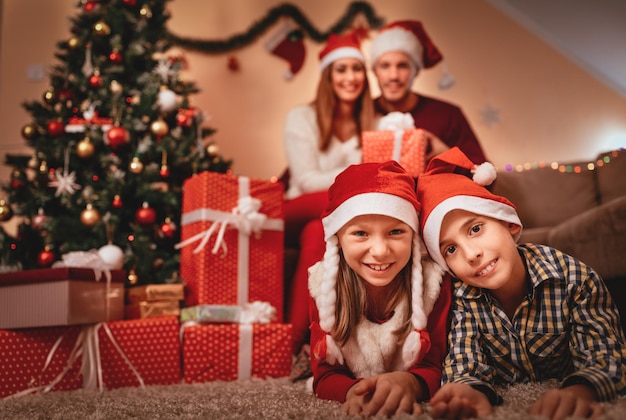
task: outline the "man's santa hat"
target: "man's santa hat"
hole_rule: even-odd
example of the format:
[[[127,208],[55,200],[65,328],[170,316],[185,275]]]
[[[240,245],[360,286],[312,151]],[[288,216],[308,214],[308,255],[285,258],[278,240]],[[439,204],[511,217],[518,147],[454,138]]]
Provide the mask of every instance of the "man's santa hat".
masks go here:
[[[420,215],[420,228],[429,254],[442,268],[449,270],[441,253],[439,245],[441,226],[444,218],[450,211],[459,209],[511,223],[522,226],[514,205],[508,199],[494,194],[485,188],[496,179],[496,170],[489,161],[476,166],[458,147],[454,147],[434,157],[430,162],[424,174],[419,177],[417,185],[417,197],[422,206],[422,211]],[[515,239],[519,239],[521,228]]]
[[[365,63],[365,59],[360,48],[360,40],[359,35],[355,32],[351,32],[343,35],[331,34],[329,37],[325,46],[319,53],[320,67],[320,74],[327,67],[335,61],[344,58],[353,58],[357,59],[363,63]]]
[[[373,64],[377,61],[380,56],[388,52],[395,51],[400,51],[406,54],[411,60],[418,70],[432,67],[441,61],[443,57],[441,53],[433,43],[425,31],[421,22],[412,20],[405,20],[391,23],[383,27],[371,44],[370,51],[370,57]]]
[[[432,67],[439,63],[443,58],[442,54],[434,44],[426,32],[421,22],[413,20],[402,20],[393,22],[381,28],[378,34],[372,42],[370,48],[370,58],[373,67],[382,55],[388,52],[397,51],[405,53],[414,65],[412,76],[413,79],[421,69],[427,69]],[[455,79],[447,70],[444,62],[443,75],[439,83],[440,89],[446,89],[450,87],[455,83]]]
[[[411,306],[412,312],[411,321],[415,329],[406,339],[402,350],[403,358],[406,368],[415,363],[420,355],[421,342],[426,338],[420,336],[420,331],[426,328],[427,314],[424,308],[420,238],[418,231],[418,214],[421,207],[416,198],[414,179],[394,160],[381,163],[364,163],[350,166],[336,177],[334,184],[329,188],[329,203],[322,216],[326,246],[323,262],[323,276],[318,304],[320,326],[326,333],[326,358],[331,364],[335,361],[343,361],[341,351],[329,333],[334,328],[337,300],[336,283],[339,266],[339,251],[337,233],[343,226],[355,217],[368,214],[384,215],[395,218],[407,224],[414,232],[412,256],[411,287]]]

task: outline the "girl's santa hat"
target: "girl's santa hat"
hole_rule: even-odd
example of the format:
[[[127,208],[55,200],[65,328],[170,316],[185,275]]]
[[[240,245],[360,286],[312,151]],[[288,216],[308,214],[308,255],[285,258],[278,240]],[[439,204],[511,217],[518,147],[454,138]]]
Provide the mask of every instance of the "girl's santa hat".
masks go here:
[[[449,270],[440,251],[439,243],[441,227],[445,215],[453,210],[459,209],[522,226],[514,205],[508,199],[494,194],[485,188],[496,179],[496,171],[492,164],[487,162],[476,166],[458,147],[454,147],[434,157],[430,162],[424,174],[419,177],[417,188],[417,197],[422,206],[422,212],[420,216],[420,228],[428,251],[431,256],[442,268]],[[521,228],[515,239],[519,239]]]
[[[360,40],[358,32],[351,32],[343,35],[332,34],[329,36],[326,46],[319,52],[320,68],[320,74],[327,67],[335,61],[344,58],[354,58],[359,60],[365,64],[365,60],[360,48]]]
[[[416,198],[414,179],[394,160],[381,163],[364,163],[350,166],[336,177],[334,184],[329,188],[329,203],[322,217],[326,246],[323,262],[323,275],[318,306],[321,328],[328,333],[334,328],[337,301],[336,282],[339,265],[339,251],[336,233],[348,222],[355,217],[368,214],[384,215],[395,218],[407,224],[414,232],[412,259],[412,289],[411,304],[412,314],[411,321],[415,329],[409,334],[403,346],[403,359],[407,367],[415,363],[420,354],[420,330],[426,329],[427,317],[424,307],[420,240],[418,230],[418,214],[421,207]],[[326,359],[331,363],[343,360],[341,351],[330,335],[326,336]]]
[[[432,67],[441,61],[443,57],[441,53],[433,43],[425,31],[421,22],[412,20],[404,20],[391,23],[383,27],[371,44],[370,51],[370,57],[373,64],[377,61],[380,56],[388,52],[395,51],[400,51],[405,53],[411,60],[418,70]]]

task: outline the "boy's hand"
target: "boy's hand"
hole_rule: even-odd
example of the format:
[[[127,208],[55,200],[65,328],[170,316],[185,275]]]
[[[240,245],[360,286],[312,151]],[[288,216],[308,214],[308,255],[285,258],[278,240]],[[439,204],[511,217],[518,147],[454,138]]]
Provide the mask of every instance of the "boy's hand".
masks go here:
[[[543,394],[529,409],[529,414],[548,417],[553,420],[557,420],[564,419],[568,417],[587,418],[596,418],[603,413],[603,407],[595,402],[596,398],[594,392],[589,386],[582,385],[574,385],[561,389],[552,389]]]
[[[422,391],[419,381],[412,373],[398,371],[365,378],[350,388],[346,397],[346,401],[342,406],[342,411],[350,415],[356,414],[365,416],[384,415],[389,416],[402,413],[423,414],[422,408],[417,401]]]
[[[466,384],[448,383],[443,385],[431,399],[430,404],[431,406],[429,414],[434,418],[457,419],[481,417],[485,416],[491,413],[493,409],[486,395]]]

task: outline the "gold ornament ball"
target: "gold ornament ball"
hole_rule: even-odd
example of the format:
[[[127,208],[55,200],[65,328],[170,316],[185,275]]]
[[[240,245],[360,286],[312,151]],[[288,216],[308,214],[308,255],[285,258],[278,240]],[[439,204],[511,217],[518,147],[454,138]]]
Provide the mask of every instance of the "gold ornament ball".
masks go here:
[[[149,6],[144,4],[140,10],[140,14],[142,17],[150,19],[152,16],[152,12]]]
[[[28,168],[33,169],[38,169],[39,165],[39,162],[37,157],[34,153],[29,160],[28,163]]]
[[[33,139],[36,135],[37,133],[37,129],[35,125],[33,124],[26,124],[22,129],[21,133],[24,138],[28,140],[29,140]]]
[[[110,28],[106,22],[102,21],[99,21],[94,24],[93,29],[96,34],[101,36],[105,35],[109,35],[111,32]]]
[[[144,166],[140,159],[137,157],[133,157],[133,158],[129,165],[129,169],[132,173],[136,174],[140,174],[143,170]]]
[[[81,158],[84,159],[92,157],[95,151],[95,147],[93,143],[88,139],[90,138],[85,138],[77,144],[76,151],[77,155]]]
[[[110,90],[113,94],[118,95],[122,93],[123,89],[123,88],[122,84],[115,80],[112,80],[110,84]]]
[[[130,285],[134,285],[137,284],[138,280],[138,276],[135,271],[131,269],[128,275],[128,282]]]
[[[43,97],[44,101],[48,104],[52,104],[53,103],[57,100],[57,96],[54,90],[54,89],[51,88],[44,92]]]
[[[79,41],[77,37],[73,36],[68,41],[68,47],[71,49],[75,49],[78,45]]]
[[[12,218],[13,214],[11,207],[7,204],[5,200],[0,200],[0,222],[3,222],[7,221]]]
[[[215,144],[209,144],[207,148],[207,152],[210,156],[214,156],[218,155],[219,151],[219,146],[218,146]]]
[[[93,208],[92,204],[87,204],[86,209],[81,212],[80,219],[83,224],[88,227],[91,227],[95,225],[99,222],[101,218],[100,214],[97,209]]]
[[[159,118],[159,119],[155,121],[151,124],[150,129],[152,133],[153,134],[157,136],[163,136],[167,134],[169,132],[169,128],[167,124],[163,119]]]

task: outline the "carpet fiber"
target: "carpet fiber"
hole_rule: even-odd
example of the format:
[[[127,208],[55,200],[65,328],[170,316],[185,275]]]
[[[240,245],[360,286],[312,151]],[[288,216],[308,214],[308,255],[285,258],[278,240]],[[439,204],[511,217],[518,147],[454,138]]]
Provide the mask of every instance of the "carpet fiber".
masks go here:
[[[255,380],[230,382],[215,382],[189,385],[153,386],[142,388],[123,388],[103,392],[82,390],[31,395],[0,400],[0,419],[117,419],[290,419],[343,419],[350,418],[341,413],[338,403],[318,399],[306,391],[304,382],[293,383],[286,379]],[[525,410],[535,398],[548,388],[556,385],[553,381],[539,384],[527,384],[512,386],[504,392],[505,404],[497,408],[489,419],[524,420],[529,418]],[[626,397],[605,405],[605,419],[626,419]],[[400,415],[396,419],[417,418],[407,415]],[[417,419],[431,419],[425,413]]]

